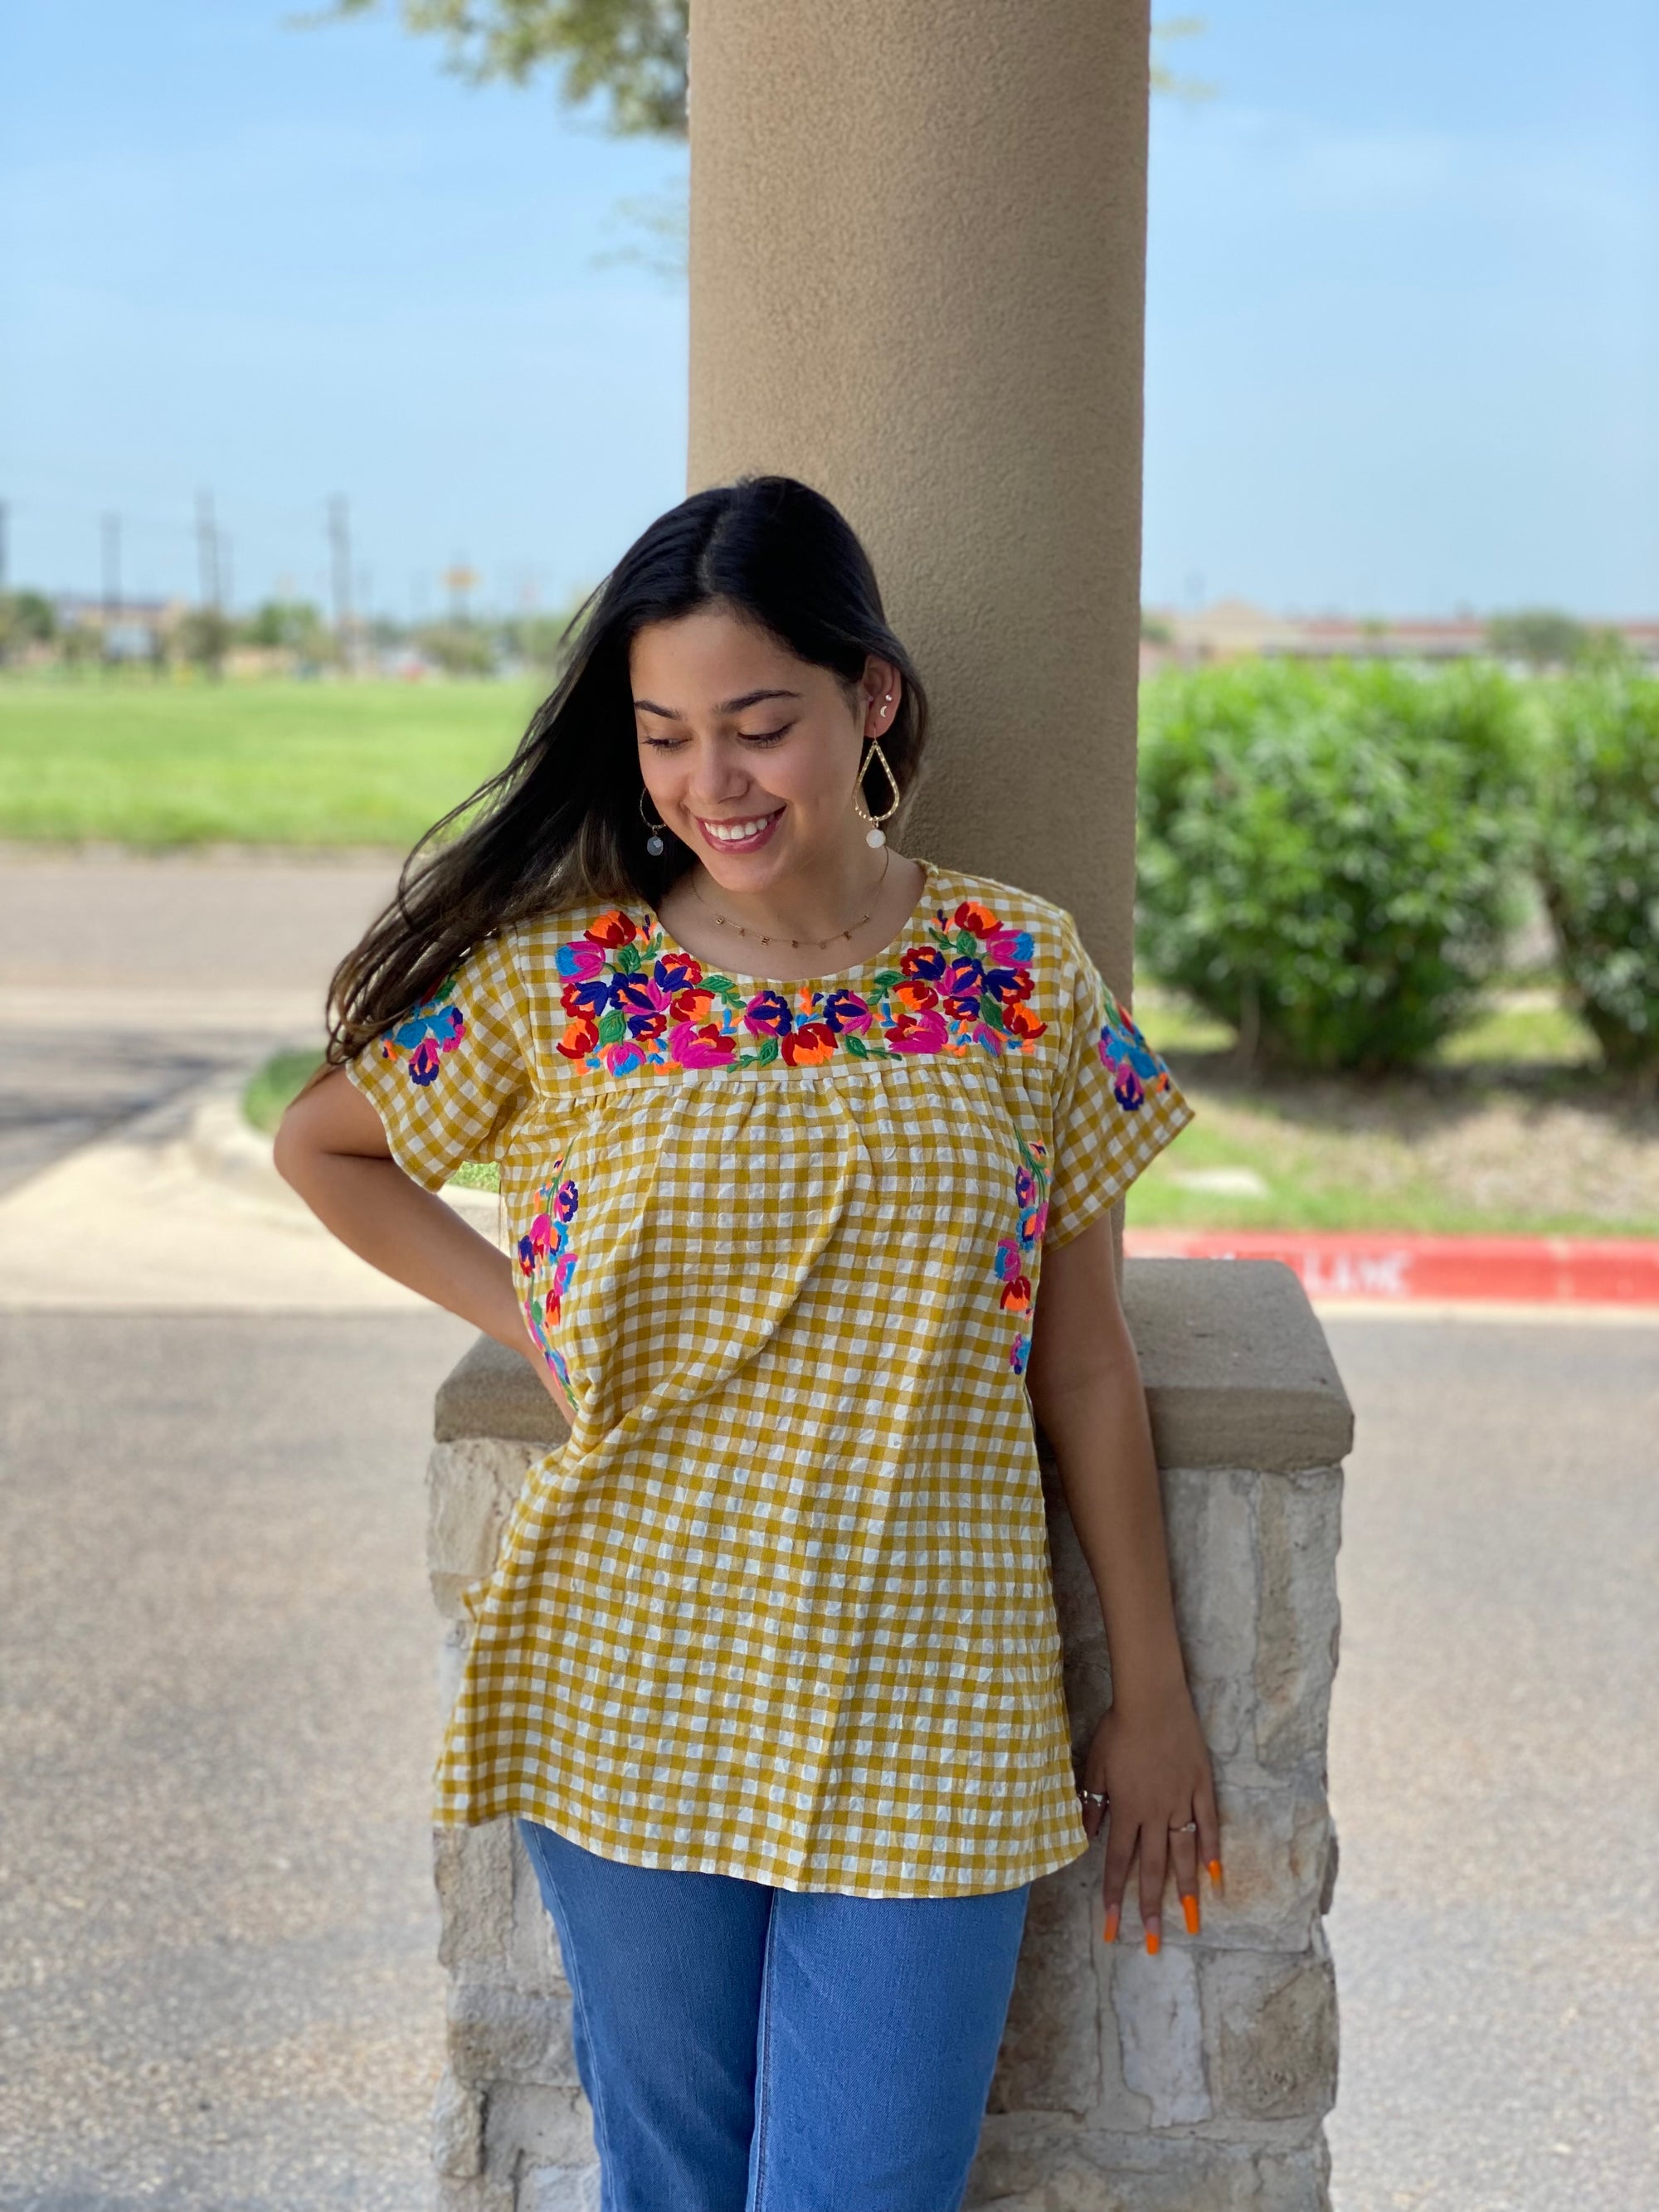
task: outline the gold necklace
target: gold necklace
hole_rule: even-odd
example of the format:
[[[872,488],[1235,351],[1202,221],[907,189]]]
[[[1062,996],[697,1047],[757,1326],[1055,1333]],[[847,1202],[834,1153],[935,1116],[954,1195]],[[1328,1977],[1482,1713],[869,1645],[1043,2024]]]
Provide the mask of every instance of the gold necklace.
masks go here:
[[[842,938],[850,940],[854,933],[872,917],[874,904],[851,926],[825,939],[774,936],[752,931],[721,915],[711,907],[697,890],[695,881],[687,878],[691,893],[719,922],[745,938],[755,937],[760,945],[786,944],[793,949],[799,949],[804,944],[823,951]],[[878,897],[890,864],[891,847],[884,854],[883,868],[877,887]]]

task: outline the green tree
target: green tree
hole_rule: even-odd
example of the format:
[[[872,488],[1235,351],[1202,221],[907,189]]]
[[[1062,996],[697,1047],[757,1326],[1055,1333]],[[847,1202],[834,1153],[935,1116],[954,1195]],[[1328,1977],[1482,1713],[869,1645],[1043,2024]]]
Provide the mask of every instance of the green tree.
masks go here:
[[[502,79],[521,84],[548,65],[561,72],[561,94],[574,106],[603,93],[610,102],[606,125],[615,133],[686,137],[690,0],[394,0],[407,31],[443,38],[448,66],[474,83]],[[1188,99],[1206,97],[1213,88],[1175,76],[1157,49],[1167,41],[1199,36],[1206,27],[1203,17],[1185,15],[1153,24],[1152,88]],[[317,21],[350,18],[374,10],[380,0],[337,0]]]
[[[189,610],[179,621],[176,632],[176,649],[182,659],[216,679],[222,674],[224,658],[234,640],[234,623],[217,607],[205,605]]]
[[[444,40],[447,66],[473,83],[502,80],[522,85],[546,68],[557,72],[559,94],[573,107],[603,94],[605,127],[617,135],[646,135],[681,141],[688,137],[689,0],[392,0],[406,30]],[[684,279],[687,270],[689,214],[684,185],[677,190],[623,199],[616,210],[644,240],[592,257],[595,265],[635,261],[672,280]],[[1194,100],[1211,96],[1212,86],[1176,76],[1162,56],[1165,43],[1200,34],[1206,27],[1202,17],[1183,15],[1152,25],[1152,90]],[[352,18],[375,11],[381,0],[334,0],[331,8],[301,21],[315,24]]]
[[[324,617],[315,605],[307,601],[269,600],[236,626],[237,641],[258,648],[290,650],[307,662],[322,663],[332,657],[332,645]]]
[[[521,84],[547,66],[558,70],[560,94],[573,106],[600,94],[609,101],[605,125],[612,132],[683,138],[687,135],[688,0],[395,0],[404,27],[413,33],[438,35],[445,41],[447,65],[474,83],[501,79]],[[318,21],[353,17],[374,11],[380,0],[338,0]]]
[[[1564,611],[1536,607],[1495,615],[1487,624],[1486,638],[1492,651],[1504,659],[1522,661],[1535,672],[1548,667],[1567,667],[1578,659],[1588,640],[1585,627]]]
[[[55,614],[50,601],[39,592],[27,590],[0,594],[0,665],[3,665],[14,653],[32,643],[50,641],[56,631]]]

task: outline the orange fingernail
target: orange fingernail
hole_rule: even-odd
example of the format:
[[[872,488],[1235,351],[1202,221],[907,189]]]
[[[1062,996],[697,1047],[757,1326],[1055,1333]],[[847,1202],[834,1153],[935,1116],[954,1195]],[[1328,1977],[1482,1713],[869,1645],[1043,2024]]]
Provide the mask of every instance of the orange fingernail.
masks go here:
[[[1158,1923],[1154,1920],[1146,1923],[1145,1932],[1146,1949],[1149,1954],[1156,1954],[1159,1951],[1161,1938]]]
[[[1103,1930],[1103,1941],[1109,1944],[1115,1941],[1120,1920],[1120,1907],[1115,1905],[1107,1909]]]
[[[1208,1862],[1208,1869],[1213,1882],[1219,1886],[1222,1881],[1222,1863],[1218,1856]]]
[[[1182,1900],[1188,1933],[1196,1935],[1200,1929],[1200,1911],[1196,1895],[1183,1895]]]

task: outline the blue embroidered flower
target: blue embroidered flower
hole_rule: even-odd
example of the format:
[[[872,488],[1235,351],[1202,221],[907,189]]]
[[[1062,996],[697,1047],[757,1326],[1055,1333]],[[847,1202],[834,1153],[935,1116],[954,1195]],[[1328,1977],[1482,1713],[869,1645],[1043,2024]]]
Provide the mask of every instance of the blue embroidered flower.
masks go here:
[[[433,1084],[441,1069],[442,1056],[456,1050],[466,1031],[460,1009],[452,1002],[453,977],[431,998],[416,1005],[380,1042],[380,1055],[387,1060],[405,1060],[410,1080],[422,1088]]]

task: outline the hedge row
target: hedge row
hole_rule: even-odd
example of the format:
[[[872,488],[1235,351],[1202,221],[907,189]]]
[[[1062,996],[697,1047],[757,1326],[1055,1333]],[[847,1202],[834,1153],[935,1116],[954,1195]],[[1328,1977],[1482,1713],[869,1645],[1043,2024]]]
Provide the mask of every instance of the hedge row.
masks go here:
[[[1568,988],[1614,1069],[1650,1079],[1659,1073],[1659,681],[1618,669],[1522,687],[1490,665],[1425,673],[1375,663],[1322,667],[1251,661],[1159,678],[1143,696],[1139,860],[1140,950],[1148,970],[1239,1028],[1246,1049],[1286,1068],[1376,1073],[1419,1063],[1464,1019],[1499,967],[1530,871],[1543,889]]]

